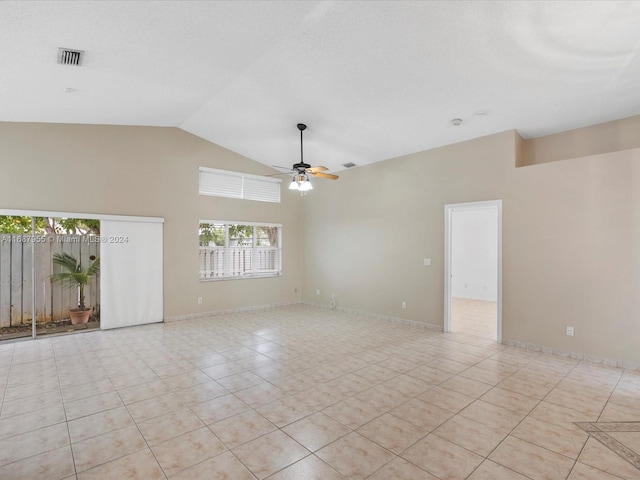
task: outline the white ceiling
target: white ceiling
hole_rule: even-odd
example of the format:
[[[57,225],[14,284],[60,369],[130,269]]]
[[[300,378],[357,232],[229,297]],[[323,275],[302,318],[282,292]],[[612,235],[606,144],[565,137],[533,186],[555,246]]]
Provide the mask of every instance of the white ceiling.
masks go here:
[[[361,165],[514,128],[528,138],[640,114],[640,2],[636,1],[422,1],[214,1],[0,1],[0,121],[175,126],[268,165],[289,165],[299,160],[299,122],[305,123],[305,161],[339,171],[345,161]],[[58,46],[87,51],[81,67],[56,65]],[[463,124],[455,128],[449,121],[461,117]]]

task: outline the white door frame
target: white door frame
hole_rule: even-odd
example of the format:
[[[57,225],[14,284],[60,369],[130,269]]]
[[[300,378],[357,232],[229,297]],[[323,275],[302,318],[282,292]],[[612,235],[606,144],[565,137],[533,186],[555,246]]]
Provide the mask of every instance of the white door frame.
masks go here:
[[[452,218],[454,210],[473,209],[480,207],[496,207],[498,216],[497,227],[497,264],[497,342],[502,344],[502,199],[494,200],[462,203],[454,204],[447,204],[444,206],[445,220],[445,260],[444,283],[444,332],[450,333],[452,328],[451,323],[451,289],[452,267]]]

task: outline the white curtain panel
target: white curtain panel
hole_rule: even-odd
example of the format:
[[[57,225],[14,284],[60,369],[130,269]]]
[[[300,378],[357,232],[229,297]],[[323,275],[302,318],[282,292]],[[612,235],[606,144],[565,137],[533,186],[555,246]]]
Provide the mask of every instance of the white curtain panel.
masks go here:
[[[147,221],[138,217],[133,221],[101,220],[100,249],[101,266],[100,270],[101,292],[100,323],[103,330],[159,322],[163,322],[163,219],[151,218]]]

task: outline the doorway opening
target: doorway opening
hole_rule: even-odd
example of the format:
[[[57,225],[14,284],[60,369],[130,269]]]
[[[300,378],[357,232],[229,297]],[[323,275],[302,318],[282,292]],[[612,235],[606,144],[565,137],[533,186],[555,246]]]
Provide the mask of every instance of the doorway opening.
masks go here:
[[[501,244],[502,230],[502,200],[486,201],[445,205],[445,297],[444,328],[445,332],[459,332],[502,342],[502,248]]]

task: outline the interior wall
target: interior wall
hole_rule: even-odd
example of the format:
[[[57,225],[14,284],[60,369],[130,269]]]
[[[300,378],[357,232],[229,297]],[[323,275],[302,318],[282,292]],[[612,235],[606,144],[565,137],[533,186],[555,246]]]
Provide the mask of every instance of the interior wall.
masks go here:
[[[640,365],[640,321],[640,165],[640,149],[636,149],[516,168],[516,154],[522,143],[516,131],[510,131],[341,172],[339,182],[316,181],[313,193],[304,198],[303,242],[308,255],[304,255],[303,300],[327,305],[332,292],[341,307],[443,326],[444,228],[444,204],[503,199],[503,340],[521,342]],[[575,337],[565,336],[566,325],[574,326]],[[423,258],[431,258],[431,266],[423,266]]]
[[[164,217],[164,266],[165,318],[247,307],[293,302],[298,301],[301,282],[299,262],[300,246],[300,205],[297,197],[290,197],[284,185],[281,204],[202,196],[198,195],[198,166],[205,166],[257,174],[272,174],[272,170],[261,164],[175,128],[22,123],[0,123],[0,164],[2,175],[2,187],[0,191],[0,208]],[[200,218],[277,223],[283,224],[283,273],[282,277],[205,282],[198,280],[198,227]],[[197,304],[198,296],[203,298],[203,304]]]
[[[527,166],[561,160],[571,159],[600,154],[640,148],[640,115],[620,119],[545,136],[523,140],[517,159],[517,166]]]
[[[500,199],[506,197],[508,182],[505,177],[513,170],[515,134],[511,131],[499,134],[340,172],[340,179],[336,182],[316,180],[312,194],[304,196],[303,229],[303,243],[310,254],[304,256],[303,298],[307,301],[328,304],[331,293],[335,293],[336,304],[341,307],[443,326],[444,292],[444,204]],[[431,266],[424,266],[424,258],[431,258]]]
[[[498,227],[497,208],[493,207],[475,208],[454,209],[452,214],[451,269],[452,273],[451,286],[451,293],[452,297],[497,302],[497,248],[498,244],[497,231]]]
[[[295,292],[302,284],[304,301],[328,304],[333,292],[338,306],[443,326],[444,204],[503,199],[503,338],[640,364],[640,321],[640,188],[640,148],[516,168],[516,152],[523,146],[518,133],[510,131],[341,172],[340,181],[314,181],[314,191],[303,198],[283,187],[282,205],[198,196],[198,165],[256,173],[272,173],[267,167],[174,128],[13,123],[0,123],[0,164],[3,183],[0,193],[0,208],[63,211],[165,217],[165,317],[294,301],[299,298]],[[198,281],[198,219],[219,217],[230,220],[283,223],[283,277],[202,283]],[[574,326],[575,337],[565,336],[566,325]],[[431,266],[423,266],[423,258],[431,258]]]
[[[503,217],[503,225],[509,225],[503,236],[503,261],[508,264],[508,277],[503,283],[503,296],[508,299],[509,328],[504,336],[508,338],[640,364],[640,324],[638,317],[640,310],[640,187],[640,149],[636,149],[550,163],[517,169],[509,196],[513,205]],[[574,326],[575,337],[565,336],[566,326]]]

